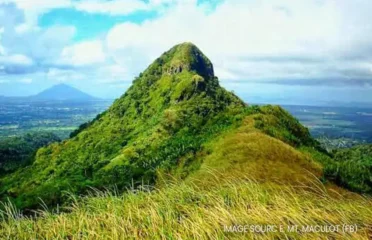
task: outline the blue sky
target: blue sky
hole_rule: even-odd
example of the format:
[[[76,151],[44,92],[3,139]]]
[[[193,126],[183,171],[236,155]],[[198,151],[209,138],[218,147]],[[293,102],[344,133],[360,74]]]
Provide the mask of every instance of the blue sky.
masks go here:
[[[107,33],[108,29],[110,29],[119,23],[124,22],[130,22],[138,24],[142,24],[144,21],[154,19],[158,16],[158,12],[154,10],[146,11],[142,10],[125,15],[114,16],[102,14],[98,14],[84,13],[75,9],[65,8],[53,10],[47,13],[40,17],[39,22],[39,26],[45,28],[51,27],[57,25],[71,25],[75,26],[78,30],[75,35],[73,41],[82,41],[97,38],[95,37],[103,36]]]
[[[98,97],[113,98],[120,96],[130,85],[134,77],[142,71],[157,57],[175,44],[188,41],[195,43],[212,61],[222,85],[236,92],[247,101],[282,103],[318,103],[330,101],[350,102],[355,101],[372,102],[372,28],[370,17],[372,2],[368,0],[278,0],[274,1],[250,0],[99,0],[0,0],[0,95],[11,96],[21,96],[32,95],[58,83],[66,83]]]

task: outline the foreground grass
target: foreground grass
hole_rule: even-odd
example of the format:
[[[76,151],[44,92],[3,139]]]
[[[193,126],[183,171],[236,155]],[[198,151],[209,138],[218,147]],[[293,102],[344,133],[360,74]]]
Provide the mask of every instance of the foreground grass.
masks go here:
[[[9,205],[1,216],[7,220],[0,222],[0,239],[7,239],[167,239],[322,239],[370,239],[372,232],[372,200],[359,195],[347,193],[342,194],[327,189],[315,179],[311,186],[280,186],[273,183],[260,183],[241,178],[222,179],[218,174],[211,174],[210,183],[204,182],[199,187],[197,181],[176,183],[171,184],[165,188],[151,190],[133,190],[128,194],[118,196],[112,193],[94,192],[89,196],[78,199],[74,198],[72,206],[66,209],[69,212],[59,213],[52,213],[46,210],[38,213],[39,217],[35,219],[23,216]],[[232,233],[224,230],[224,226],[253,224],[258,225],[292,226],[339,225],[348,224],[357,226],[357,231],[353,233],[340,231],[324,233],[314,232],[301,232],[301,228],[296,232],[272,232],[254,233],[250,231],[243,233]]]
[[[5,211],[0,213],[0,218],[4,219],[0,224],[0,239],[312,239],[372,239],[372,199],[330,185],[326,186],[318,180],[322,176],[319,164],[313,160],[311,154],[305,154],[277,139],[268,136],[255,129],[253,118],[246,118],[242,127],[226,133],[218,139],[205,146],[203,151],[197,154],[195,162],[201,166],[188,165],[186,160],[180,162],[179,167],[173,175],[174,179],[159,174],[158,188],[143,187],[123,195],[107,192],[92,191],[90,195],[83,197],[76,197],[72,195],[70,207],[53,211],[44,210],[36,213],[36,217],[24,216],[10,204],[4,204]],[[225,227],[238,226],[259,225],[255,232],[248,229],[244,232],[228,232]],[[302,226],[340,227],[337,232],[332,229],[302,229]],[[274,230],[259,229],[267,225],[273,226]],[[183,175],[185,170],[193,173],[185,179]],[[297,230],[288,231],[287,227],[299,226]],[[355,231],[351,231],[350,226],[353,226]],[[343,229],[345,223],[349,228]],[[282,225],[283,232],[279,231]]]

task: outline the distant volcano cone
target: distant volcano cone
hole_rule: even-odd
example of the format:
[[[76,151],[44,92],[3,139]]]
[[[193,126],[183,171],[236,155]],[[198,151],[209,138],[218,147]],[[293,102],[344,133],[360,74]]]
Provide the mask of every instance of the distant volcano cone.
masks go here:
[[[30,97],[33,100],[95,100],[96,98],[89,95],[77,89],[66,84],[59,84],[49,88],[34,96]]]
[[[90,186],[99,187],[115,185],[119,188],[124,188],[135,182],[154,182],[158,171],[170,171],[181,162],[195,155],[200,149],[202,145],[209,137],[222,131],[232,124],[237,115],[245,110],[245,105],[238,97],[219,86],[218,79],[214,75],[213,65],[207,57],[194,45],[190,43],[184,43],[174,47],[157,59],[141,74],[134,80],[133,84],[121,98],[117,99],[107,111],[97,116],[93,121],[84,124],[72,134],[72,138],[59,144],[55,144],[39,150],[33,164],[19,173],[22,177],[15,176],[13,181],[8,184],[12,197],[26,199],[19,207],[27,207],[37,206],[39,197],[47,203],[55,203],[64,200],[64,190],[75,192],[83,192]]]

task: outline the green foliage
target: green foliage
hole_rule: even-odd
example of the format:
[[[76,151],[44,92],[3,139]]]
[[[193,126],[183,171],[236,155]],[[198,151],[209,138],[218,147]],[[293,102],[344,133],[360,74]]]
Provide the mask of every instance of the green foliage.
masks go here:
[[[305,152],[310,153],[315,160],[322,164],[324,175],[324,181],[329,180],[341,186],[356,192],[365,193],[372,193],[372,145],[360,145],[349,148],[336,150],[331,154],[325,154],[315,150],[306,147],[300,148]]]
[[[267,134],[271,136],[281,140],[291,145],[296,147],[305,146],[311,146],[320,150],[320,144],[312,138],[310,134],[308,129],[301,125],[298,120],[285,110],[278,106],[269,106],[264,106],[259,110],[262,114],[257,116],[255,119],[255,127],[261,130]]]
[[[283,141],[295,147],[302,149],[302,151],[310,154],[313,159],[320,163],[323,167],[323,181],[329,180],[337,184],[353,191],[364,193],[372,193],[372,145],[367,145],[357,146],[349,149],[337,150],[333,155],[320,147],[320,144],[311,137],[307,129],[303,126],[287,112],[278,106],[265,106],[257,110],[260,114],[255,115],[255,126],[267,134]]]
[[[361,145],[346,149],[337,150],[334,157],[335,165],[333,174],[329,176],[336,182],[346,187],[355,191],[361,192],[372,193],[372,145]]]
[[[104,112],[99,114],[91,121],[89,121],[80,125],[77,129],[70,133],[70,138],[72,138],[76,136],[81,132],[90,126],[96,121],[100,118],[106,113]]]
[[[293,117],[279,106],[248,106],[232,93],[220,87],[211,63],[194,45],[187,43],[175,47],[161,56],[134,80],[133,84],[123,96],[115,101],[109,110],[99,115],[92,121],[82,125],[65,141],[44,146],[55,140],[52,136],[35,136],[27,135],[23,138],[15,138],[8,142],[0,142],[0,165],[7,156],[7,162],[31,165],[0,178],[0,198],[7,201],[0,210],[0,237],[8,239],[39,238],[43,239],[100,238],[124,239],[133,237],[150,239],[159,238],[211,238],[222,239],[236,236],[223,231],[222,225],[233,225],[237,219],[248,224],[279,225],[338,225],[350,222],[357,224],[362,230],[353,234],[356,239],[368,239],[366,222],[371,222],[371,200],[341,191],[334,195],[317,179],[322,176],[321,163],[324,176],[352,190],[371,193],[372,184],[372,146],[361,146],[336,152],[333,156],[322,149],[305,128]],[[261,236],[271,239],[292,238],[315,239],[344,237],[337,233],[266,232]],[[39,208],[40,198],[48,206],[69,202],[68,213],[56,214],[46,211],[38,211],[40,218],[29,218],[20,213],[17,208],[28,209]],[[99,191],[113,186],[119,192],[129,188],[133,191],[121,196]],[[166,183],[168,187],[160,189],[150,187],[153,191],[140,192],[136,189],[147,189],[153,183]],[[162,178],[170,175],[173,180],[186,179],[180,183],[171,185]],[[89,195],[77,201],[75,195]],[[90,194],[93,186],[96,195]]]
[[[53,134],[49,133],[42,132],[40,133],[31,133],[18,137],[13,137],[4,139],[0,141],[0,175],[3,174],[12,172],[19,168],[27,165],[31,163],[34,156],[38,148],[45,146],[51,143],[60,141],[58,137]]]
[[[175,47],[156,60],[150,67],[134,80],[133,84],[123,96],[115,101],[111,107],[103,114],[99,115],[92,121],[81,126],[78,130],[71,134],[71,138],[58,144],[53,144],[39,150],[32,165],[5,177],[0,180],[0,196],[4,199],[9,197],[13,201],[21,208],[38,208],[40,196],[48,205],[64,202],[66,198],[65,191],[81,194],[86,192],[89,187],[104,188],[113,185],[122,190],[133,184],[137,185],[143,182],[152,184],[156,180],[157,172],[162,171],[170,172],[175,165],[186,156],[192,156],[202,149],[204,142],[216,135],[238,124],[242,120],[245,113],[245,104],[236,96],[220,87],[217,79],[213,74],[213,67],[209,60],[192,44],[183,44]],[[175,66],[180,67],[175,70]]]
[[[322,151],[317,142],[311,138],[309,131],[287,112],[276,106],[248,106],[232,93],[220,87],[217,77],[214,76],[212,64],[194,45],[187,43],[176,46],[161,56],[133,81],[132,85],[123,96],[116,100],[110,108],[90,122],[82,125],[79,129],[71,134],[71,138],[60,143],[55,143],[39,149],[32,165],[0,178],[0,200],[9,199],[21,208],[39,208],[40,198],[48,205],[54,205],[68,201],[67,191],[77,194],[84,194],[92,187],[102,189],[113,186],[122,191],[129,187],[155,183],[159,175],[170,173],[183,179],[200,167],[202,158],[198,157],[206,152],[206,146],[221,136],[246,124],[247,116],[251,115],[251,129],[263,132],[295,147],[306,147],[316,152]],[[281,151],[274,152],[279,156],[292,154],[301,168],[308,165],[297,153],[286,149],[290,147],[261,133],[254,136],[281,147]],[[258,158],[265,163],[264,154],[244,148],[240,157],[245,161],[248,154]],[[254,149],[269,149],[271,145],[265,147],[261,144]],[[282,163],[279,169],[284,169],[289,163]],[[231,138],[238,142],[247,137],[239,139]],[[308,169],[313,169],[312,163]],[[285,178],[290,177],[284,173]]]

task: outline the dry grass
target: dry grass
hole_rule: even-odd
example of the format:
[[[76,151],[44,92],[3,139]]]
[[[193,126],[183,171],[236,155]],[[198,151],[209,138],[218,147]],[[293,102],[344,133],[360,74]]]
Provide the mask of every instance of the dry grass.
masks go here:
[[[9,219],[0,223],[0,239],[130,239],[134,238],[147,239],[298,239],[369,239],[371,233],[372,211],[372,200],[356,195],[332,197],[326,189],[321,186],[319,182],[314,181],[309,192],[309,187],[280,186],[273,183],[258,183],[249,179],[221,178],[218,173],[213,173],[215,184],[208,188],[204,184],[201,189],[197,184],[183,183],[174,183],[163,189],[135,191],[122,196],[117,196],[111,193],[94,192],[91,196],[75,199],[73,206],[68,209],[71,213],[64,213],[54,214],[47,211],[39,211],[39,217],[35,220],[22,216],[15,210],[8,206],[6,211],[1,214]],[[242,233],[229,233],[224,231],[224,226],[235,225],[252,225],[250,224],[283,226],[296,225],[302,226],[355,224],[359,227],[357,233],[318,233],[284,232],[254,233],[250,232]]]
[[[236,178],[248,176],[251,179],[261,182],[273,182],[285,185],[308,185],[307,181],[314,179],[314,177],[320,178],[322,174],[322,169],[321,165],[312,159],[310,155],[301,152],[287,144],[279,140],[269,136],[254,128],[253,117],[247,117],[242,127],[228,133],[206,146],[207,155],[202,157],[203,159],[198,161],[202,162],[201,168],[193,174],[193,178],[206,180],[210,174],[208,170],[212,169],[218,171],[225,177],[232,176]]]
[[[37,218],[25,217],[10,204],[5,204],[5,211],[0,214],[5,221],[0,222],[0,239],[213,239],[372,239],[372,199],[337,188],[324,186],[318,179],[322,169],[304,154],[276,139],[269,137],[254,129],[248,119],[245,126],[220,138],[205,149],[206,153],[200,155],[201,168],[186,181],[174,180],[170,182],[168,177],[156,190],[143,187],[139,190],[131,190],[128,194],[120,195],[108,192],[93,191],[91,195],[79,198],[71,196],[73,205],[61,212],[40,211]],[[257,233],[250,231],[233,233],[225,231],[224,227],[234,225],[274,225],[278,231],[279,226],[283,226],[284,231]],[[301,226],[336,226],[341,225],[338,232],[302,232]],[[342,224],[357,225],[357,231],[353,233],[342,231]],[[299,225],[298,231],[288,232],[285,227]]]

